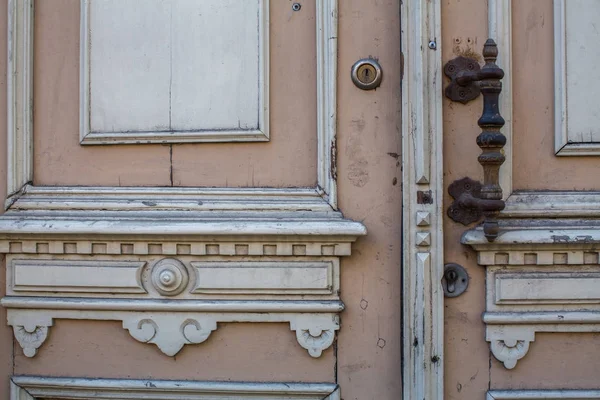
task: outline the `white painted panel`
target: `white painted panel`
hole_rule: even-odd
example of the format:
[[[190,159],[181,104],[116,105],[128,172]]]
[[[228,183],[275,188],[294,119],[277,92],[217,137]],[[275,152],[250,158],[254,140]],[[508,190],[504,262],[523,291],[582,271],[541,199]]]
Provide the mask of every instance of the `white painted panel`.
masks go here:
[[[496,304],[515,303],[550,303],[555,302],[564,303],[596,301],[600,300],[600,273],[522,273],[515,274],[496,274]]]
[[[600,91],[600,54],[597,49],[600,41],[600,2],[585,0],[569,0],[565,2],[566,50],[567,111],[569,140],[576,142],[600,142],[600,105],[597,100],[596,96]]]
[[[114,293],[146,293],[140,282],[140,271],[145,262],[89,261],[41,260],[13,260],[12,265],[12,288],[15,292],[22,291],[44,291]]]
[[[287,293],[301,291],[332,293],[332,264],[328,262],[208,262],[191,262],[192,266],[197,270],[196,286],[192,293],[204,293],[213,291],[238,293],[250,291],[255,292],[283,292]]]
[[[170,123],[170,73],[171,32],[170,24],[171,2],[162,0],[144,0],[142,5],[139,0],[95,0],[90,2],[89,16],[90,104],[90,127],[91,131],[114,132],[168,130]]]
[[[81,95],[81,144],[228,141],[263,141],[269,139],[268,126],[268,0],[84,0],[82,4]]]
[[[259,0],[216,0],[212,1],[184,0],[172,0],[172,13],[172,129],[177,130],[208,129],[258,129],[259,103],[259,18],[260,4]]]

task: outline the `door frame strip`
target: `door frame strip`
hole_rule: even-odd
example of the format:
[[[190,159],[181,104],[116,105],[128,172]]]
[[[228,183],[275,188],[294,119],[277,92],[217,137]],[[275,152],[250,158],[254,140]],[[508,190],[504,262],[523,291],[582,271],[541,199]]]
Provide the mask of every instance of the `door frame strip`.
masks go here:
[[[404,399],[443,400],[444,295],[441,285],[443,266],[443,155],[441,17],[441,0],[412,0],[401,2],[401,29],[403,60],[402,101],[403,225],[403,387]]]

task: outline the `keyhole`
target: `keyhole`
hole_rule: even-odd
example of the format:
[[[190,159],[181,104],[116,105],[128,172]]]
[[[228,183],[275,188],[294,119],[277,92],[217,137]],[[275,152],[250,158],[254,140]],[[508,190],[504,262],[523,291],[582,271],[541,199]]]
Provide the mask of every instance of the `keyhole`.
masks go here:
[[[450,293],[454,293],[456,288],[455,284],[458,278],[458,274],[453,270],[451,270],[446,273],[447,291]]]
[[[363,59],[356,62],[353,66],[351,75],[352,79],[356,86],[364,90],[369,90],[377,88],[381,81],[381,69],[376,60],[370,59]]]

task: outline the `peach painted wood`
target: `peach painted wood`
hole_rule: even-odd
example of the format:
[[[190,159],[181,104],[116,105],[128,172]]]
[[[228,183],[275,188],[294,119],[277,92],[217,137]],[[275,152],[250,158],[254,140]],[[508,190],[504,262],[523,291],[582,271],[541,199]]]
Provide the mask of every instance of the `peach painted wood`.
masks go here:
[[[315,4],[305,4],[300,12],[292,12],[290,4],[274,1],[271,8],[272,62],[271,84],[279,89],[272,91],[271,142],[260,144],[238,144],[234,146],[217,144],[179,145],[168,146],[156,145],[135,146],[131,145],[82,147],[78,145],[79,73],[79,3],[67,0],[59,0],[50,4],[43,2],[36,6],[36,67],[34,71],[35,99],[35,150],[34,181],[35,185],[94,185],[215,186],[246,187],[267,186],[276,187],[289,186],[312,187],[316,185],[317,163],[316,109],[314,99],[316,95],[315,48]]]
[[[271,19],[270,50],[271,67],[270,72],[270,143],[204,144],[173,145],[173,185],[179,186],[280,187],[285,186],[314,187],[317,181],[317,137],[316,133],[317,115],[315,99],[317,95],[316,88],[315,12],[315,2],[304,2],[300,11],[294,12],[288,2],[271,1],[270,8]]]
[[[485,329],[480,317],[485,303],[484,283],[485,279],[485,270],[477,265],[475,253],[471,249],[461,246],[458,238],[466,228],[444,216],[445,263],[454,262],[466,267],[470,277],[469,289],[459,297],[445,300],[445,348],[444,367],[445,373],[444,398],[449,400],[476,399],[484,399],[488,384],[489,346],[485,340]],[[458,103],[454,103],[444,98],[444,164],[445,168],[444,185],[444,210],[451,204],[451,199],[447,193],[447,187],[453,180],[468,176],[474,179],[483,179],[482,170],[475,157],[481,152],[474,140],[480,131],[476,123],[481,113],[481,98],[464,106]],[[486,3],[476,0],[456,2],[442,2],[442,54],[444,63],[457,56],[479,54],[487,36],[487,22],[488,11]],[[448,82],[444,77],[444,85]]]
[[[520,67],[513,70],[514,126],[514,143],[513,186],[515,190],[524,189],[547,190],[596,190],[600,188],[600,164],[597,157],[555,157],[554,152],[554,49],[553,0],[541,0],[533,2],[513,1],[513,65]]]
[[[456,262],[466,267],[471,279],[468,291],[459,298],[446,300],[446,399],[484,398],[489,385],[492,389],[597,388],[597,380],[591,376],[598,370],[598,361],[583,353],[598,346],[597,334],[538,333],[527,354],[513,370],[508,370],[489,353],[489,346],[485,341],[486,330],[480,316],[485,308],[485,269],[477,265],[475,252],[457,243],[466,228],[447,219],[445,226],[446,262]],[[600,183],[596,178],[599,166],[592,158],[560,159],[554,156],[553,91],[553,55],[552,0],[535,2],[513,2],[513,69],[507,72],[512,74],[514,124],[513,137],[513,189],[597,189]],[[478,131],[475,125],[481,108],[479,100],[466,106],[445,102],[445,144],[446,186],[454,180],[466,176],[482,179],[475,157],[465,157],[466,154],[478,154],[473,140]],[[465,37],[487,37],[486,25],[473,22],[486,19],[487,7],[479,2],[444,3],[444,43],[451,47],[454,54],[448,54],[449,48],[445,46],[444,58],[448,59],[464,53]],[[534,361],[527,359],[535,354]]]
[[[320,358],[312,358],[297,343],[294,335],[289,333],[289,324],[222,324],[208,341],[199,346],[186,346],[176,357],[166,357],[158,348],[134,341],[119,322],[73,321],[63,320],[56,323],[49,336],[52,341],[42,348],[34,358],[26,358],[19,349],[15,355],[14,373],[21,375],[39,375],[118,378],[128,377],[134,379],[156,378],[160,379],[229,380],[233,377],[241,381],[280,381],[334,382],[334,354],[332,349],[327,350]],[[96,362],[90,363],[86,354],[95,354]],[[64,360],[56,366],[56,358]]]
[[[346,305],[338,343],[338,380],[345,399],[398,399],[402,396],[401,377],[401,268],[402,229],[401,194],[401,130],[400,111],[401,107],[399,70],[400,56],[399,21],[398,17],[399,1],[369,2],[369,7],[364,6],[364,0],[341,0],[340,5],[340,21],[338,135],[338,184],[340,208],[347,217],[363,221],[369,231],[368,235],[355,244],[353,256],[342,261],[342,298]],[[370,55],[378,58],[385,72],[381,86],[376,91],[365,92],[357,89],[350,80],[350,67],[357,60]]]
[[[35,44],[34,89],[34,183],[50,185],[103,185],[107,186],[148,185],[169,186],[170,182],[169,164],[170,154],[168,146],[146,146],[142,149],[131,146],[107,147],[90,149],[79,146],[79,2],[67,0],[59,0],[50,2],[42,1],[36,4],[34,38]]]

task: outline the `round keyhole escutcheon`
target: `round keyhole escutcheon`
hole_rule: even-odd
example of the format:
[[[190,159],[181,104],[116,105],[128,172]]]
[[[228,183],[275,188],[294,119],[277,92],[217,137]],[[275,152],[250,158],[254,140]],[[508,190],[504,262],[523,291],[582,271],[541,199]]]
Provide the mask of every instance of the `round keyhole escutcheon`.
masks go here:
[[[369,58],[359,60],[352,66],[351,77],[354,84],[359,88],[365,90],[372,90],[380,86],[382,78],[382,70],[377,60]]]

